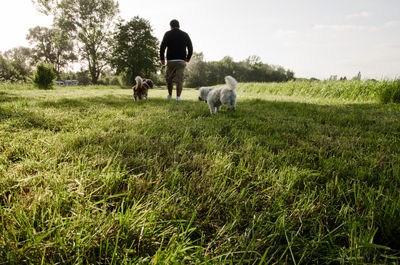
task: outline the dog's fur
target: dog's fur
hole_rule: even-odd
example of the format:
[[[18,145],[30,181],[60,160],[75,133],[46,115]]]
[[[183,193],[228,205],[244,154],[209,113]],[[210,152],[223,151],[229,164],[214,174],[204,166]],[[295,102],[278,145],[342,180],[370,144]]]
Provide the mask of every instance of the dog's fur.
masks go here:
[[[147,79],[143,78],[143,79],[139,76],[138,75],[135,79],[136,83],[137,84],[132,87],[133,91],[133,96],[135,100],[142,100],[144,97],[147,101],[148,99],[148,89],[153,88],[154,83],[153,82],[151,79]]]
[[[235,92],[235,89],[237,85],[237,81],[231,76],[226,76],[225,78],[226,86],[221,87],[212,89],[205,87],[201,87],[199,90],[199,100],[204,101],[208,104],[211,114],[215,114],[219,111],[222,104],[226,104],[228,109],[232,108],[232,109],[236,110],[236,100],[237,96]]]

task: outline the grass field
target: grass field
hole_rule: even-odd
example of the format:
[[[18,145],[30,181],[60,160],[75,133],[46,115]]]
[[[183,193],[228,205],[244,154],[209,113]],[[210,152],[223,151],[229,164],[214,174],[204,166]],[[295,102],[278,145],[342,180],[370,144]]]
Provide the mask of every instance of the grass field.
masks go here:
[[[0,264],[392,264],[400,264],[400,106],[395,104],[380,104],[372,97],[312,97],[306,93],[273,93],[254,84],[241,84],[238,90],[239,99],[236,112],[223,111],[212,117],[206,104],[197,101],[197,91],[186,89],[183,93],[184,102],[166,101],[166,90],[151,90],[149,102],[133,102],[130,89],[59,89],[43,91],[22,88],[18,90],[0,88]]]

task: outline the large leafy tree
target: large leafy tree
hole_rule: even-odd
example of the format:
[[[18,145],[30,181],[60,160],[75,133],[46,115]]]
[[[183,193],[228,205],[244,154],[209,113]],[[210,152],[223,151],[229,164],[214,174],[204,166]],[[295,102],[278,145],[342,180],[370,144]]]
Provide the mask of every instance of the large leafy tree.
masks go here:
[[[68,32],[72,38],[77,39],[80,58],[87,63],[88,69],[92,79],[92,83],[96,84],[102,71],[107,64],[110,54],[110,45],[112,38],[112,33],[119,10],[118,2],[113,0],[32,0],[38,7],[41,12],[46,13],[52,13],[55,18],[55,24],[65,32]]]
[[[208,65],[204,60],[204,55],[201,51],[200,53],[194,53],[189,63],[188,64],[185,76],[185,86],[192,87],[199,87],[205,85],[205,81],[208,77],[207,76],[207,72]]]
[[[32,1],[36,6],[39,11],[44,14],[47,15],[54,13],[56,7],[58,3],[58,1],[56,0],[32,0]]]
[[[28,67],[29,66],[33,65],[36,63],[32,58],[32,49],[27,47],[20,46],[11,49],[4,52],[4,56],[9,60],[12,61],[16,61],[21,63]]]
[[[24,80],[25,82],[25,79],[21,74],[12,64],[12,63],[2,56],[1,52],[0,55],[0,81],[10,81],[14,82],[15,81]]]
[[[31,73],[32,67],[36,62],[33,58],[32,53],[32,49],[25,47],[20,46],[6,51],[5,53],[4,51],[4,57],[6,58],[16,71],[20,73],[24,80],[26,80]]]
[[[38,62],[39,61],[44,61],[45,63],[53,65],[55,71],[58,76],[62,68],[64,67],[70,62],[78,59],[74,52],[74,46],[72,41],[69,35],[64,31],[60,29],[54,28],[50,28],[38,26],[30,29],[27,38],[34,46],[33,51],[33,59]]]
[[[138,75],[148,77],[157,70],[158,64],[158,48],[159,44],[157,38],[153,36],[153,31],[149,22],[142,18],[136,16],[130,21],[124,24],[120,23],[114,37],[115,42],[111,61],[112,65],[116,68],[118,74],[123,72],[127,77],[132,84],[134,79]]]
[[[112,31],[115,24],[115,20],[119,11],[118,2],[111,0],[61,0],[58,6],[60,12],[57,17],[57,24],[62,28],[70,32],[78,40],[80,56],[87,63],[89,72],[93,83],[96,84],[102,71],[107,64],[110,54],[110,45],[112,37]]]

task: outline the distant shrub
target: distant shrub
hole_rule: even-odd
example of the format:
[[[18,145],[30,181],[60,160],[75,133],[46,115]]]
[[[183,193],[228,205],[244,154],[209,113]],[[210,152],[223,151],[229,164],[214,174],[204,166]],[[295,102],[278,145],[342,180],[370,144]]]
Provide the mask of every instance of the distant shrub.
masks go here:
[[[89,73],[89,71],[87,70],[83,70],[81,71],[76,73],[76,78],[79,82],[79,84],[84,86],[92,84],[91,83],[91,79]]]
[[[106,76],[104,77],[100,80],[98,80],[102,83],[100,84],[106,85],[108,85],[106,86],[110,85],[111,76],[110,78],[110,76]]]
[[[386,104],[387,103],[400,103],[400,80],[395,80],[397,81],[389,82],[385,82],[382,86],[380,93],[378,95],[379,101]]]
[[[109,84],[110,85],[115,86],[119,86],[123,85],[120,83],[122,83],[119,77],[117,76],[113,76],[110,81]]]
[[[56,78],[56,74],[54,73],[53,68],[52,66],[42,62],[37,65],[33,80],[32,80],[34,85],[40,89],[52,89],[53,87],[53,82]]]

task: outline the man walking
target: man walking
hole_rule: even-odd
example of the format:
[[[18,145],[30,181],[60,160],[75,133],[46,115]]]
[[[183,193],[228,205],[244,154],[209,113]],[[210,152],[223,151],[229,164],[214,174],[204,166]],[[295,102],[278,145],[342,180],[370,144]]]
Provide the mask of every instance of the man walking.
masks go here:
[[[167,58],[166,79],[169,96],[166,98],[170,99],[172,98],[173,84],[176,84],[177,95],[176,100],[180,100],[181,93],[182,93],[184,78],[184,71],[187,62],[189,62],[193,53],[193,49],[191,40],[189,36],[186,32],[180,30],[180,26],[178,21],[174,19],[170,23],[171,30],[166,32],[163,38],[160,49],[160,57],[162,65],[165,65],[165,51],[167,48]]]

